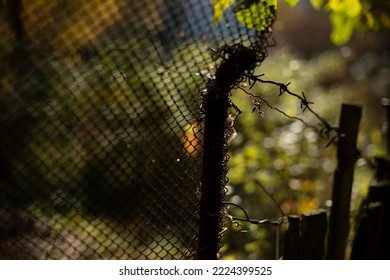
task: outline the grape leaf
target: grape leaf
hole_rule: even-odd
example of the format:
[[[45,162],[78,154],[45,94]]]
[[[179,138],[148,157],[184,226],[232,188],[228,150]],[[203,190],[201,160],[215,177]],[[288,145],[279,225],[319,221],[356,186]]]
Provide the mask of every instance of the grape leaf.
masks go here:
[[[310,0],[311,4],[312,5],[314,9],[319,10],[324,7],[325,3],[326,5],[326,0]]]
[[[214,12],[214,25],[217,25],[220,21],[225,10],[231,6],[235,1],[236,0],[214,0],[214,4],[213,8]]]
[[[360,2],[360,0],[332,0],[328,2],[327,7],[327,8],[333,12],[342,13],[343,13],[350,17],[354,17],[358,16],[361,12],[362,10],[362,6]]]
[[[291,8],[295,6],[299,1],[300,0],[284,0],[285,3]]]
[[[257,31],[265,31],[271,26],[274,21],[276,17],[276,10],[277,0],[244,0],[239,3],[235,8],[235,13],[238,21],[244,26],[248,28],[253,29]]]
[[[345,44],[349,40],[352,35],[356,21],[356,18],[353,18],[348,16],[344,13],[340,12],[332,12],[330,15],[331,24],[332,24],[331,40],[335,45],[339,46]]]

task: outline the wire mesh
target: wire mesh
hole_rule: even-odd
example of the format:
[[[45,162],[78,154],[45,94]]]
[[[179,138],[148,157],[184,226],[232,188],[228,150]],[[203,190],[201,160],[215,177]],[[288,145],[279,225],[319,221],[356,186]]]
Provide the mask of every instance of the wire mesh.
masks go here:
[[[194,258],[197,247],[203,144],[204,113],[201,107],[203,89],[214,79],[215,61],[225,55],[228,49],[222,47],[255,44],[260,37],[238,23],[232,12],[225,14],[217,27],[213,21],[213,5],[208,0],[78,1],[15,0],[1,2],[1,86],[0,147],[2,155],[0,165],[0,259],[171,259]],[[226,183],[226,157],[221,187]],[[220,51],[216,58],[211,48]]]

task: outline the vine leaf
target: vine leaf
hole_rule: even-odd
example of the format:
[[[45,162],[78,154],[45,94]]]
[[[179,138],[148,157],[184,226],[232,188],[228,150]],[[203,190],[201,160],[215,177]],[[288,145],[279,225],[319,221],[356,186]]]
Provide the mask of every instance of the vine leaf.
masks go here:
[[[331,40],[335,45],[340,46],[346,44],[352,35],[355,26],[357,21],[356,17],[350,17],[345,14],[346,13],[340,12],[334,12],[330,14],[331,25],[332,24]]]
[[[325,6],[326,2],[326,0],[310,0],[311,4],[312,5],[314,9],[319,10]]]
[[[231,6],[236,3],[236,4],[233,10],[235,14],[237,19],[244,27],[258,31],[267,31],[274,21],[276,17],[276,10],[277,0],[242,0],[238,1],[234,0],[214,0],[214,6],[213,4],[214,13],[213,20],[215,26],[220,22],[225,11]]]
[[[285,3],[291,8],[295,6],[299,1],[300,0],[284,0]]]
[[[220,21],[224,12],[228,8],[233,4],[234,4],[235,0],[214,0],[214,7],[213,5],[214,13],[214,25],[217,25]]]
[[[266,31],[271,26],[274,21],[276,17],[276,10],[277,0],[244,0],[237,4],[234,10],[238,21],[247,28],[256,30],[257,31]]]

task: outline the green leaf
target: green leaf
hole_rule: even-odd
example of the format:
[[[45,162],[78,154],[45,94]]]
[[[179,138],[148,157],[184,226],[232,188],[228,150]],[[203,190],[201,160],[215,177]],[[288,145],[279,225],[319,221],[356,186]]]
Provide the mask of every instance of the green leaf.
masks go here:
[[[362,10],[362,6],[360,2],[360,0],[330,0],[328,4],[327,3],[327,8],[335,12],[342,13],[344,13],[350,17],[354,17],[359,15],[360,14]]]
[[[277,0],[255,1],[257,0],[244,0],[237,5],[235,9],[235,13],[238,21],[244,26],[248,28],[253,29],[257,31],[265,31],[271,26],[275,19],[276,15],[276,10]],[[239,7],[239,9],[236,8]]]
[[[214,0],[214,7],[213,5],[214,13],[214,25],[217,25],[220,21],[225,10],[231,6],[235,1],[236,0]]]
[[[295,6],[299,1],[300,0],[284,0],[285,3],[291,8]]]
[[[368,11],[368,12],[363,13],[362,17],[364,21],[364,24],[368,27],[366,28],[373,29],[375,28],[375,19],[372,13]]]
[[[348,16],[344,13],[340,12],[332,12],[330,15],[331,24],[332,24],[331,40],[335,45],[340,46],[348,42],[348,41],[352,35],[354,28],[356,20],[356,18],[353,18]]]
[[[323,6],[324,8],[324,6],[326,2],[326,0],[310,0],[312,7],[317,10],[321,9]]]
[[[346,0],[344,3],[345,7],[345,11],[347,15],[351,17],[355,17],[359,15],[362,11],[362,6],[360,2],[360,0]]]

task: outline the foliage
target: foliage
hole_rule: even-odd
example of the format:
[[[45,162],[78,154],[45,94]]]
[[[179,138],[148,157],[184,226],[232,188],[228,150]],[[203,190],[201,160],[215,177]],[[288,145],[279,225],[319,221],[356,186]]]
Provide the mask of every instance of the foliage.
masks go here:
[[[260,118],[252,111],[252,103],[244,93],[238,89],[233,92],[232,99],[242,112],[237,118],[235,126],[238,135],[232,142],[229,164],[228,200],[237,203],[246,209],[251,219],[278,219],[283,215],[267,192],[275,199],[286,215],[303,213],[320,208],[327,208],[331,196],[332,176],[336,166],[335,146],[326,147],[328,141],[322,138],[311,128],[296,120],[289,119],[262,103],[261,108],[265,116]],[[293,90],[305,90],[308,100],[315,102],[312,106],[316,112],[337,126],[341,102],[356,102],[356,89],[351,81],[355,78],[350,76],[350,70],[360,59],[343,56],[339,51],[329,51],[307,60],[301,58],[287,49],[279,49],[274,51],[257,71],[257,75],[265,73],[265,78],[273,80],[289,80]],[[225,246],[223,256],[229,259],[270,259],[275,258],[276,231],[277,227],[269,225],[252,225],[241,221],[242,229],[232,225],[224,239]],[[301,110],[299,101],[286,95],[278,97],[279,93],[278,88],[268,84],[257,84],[251,92],[264,98],[272,105],[292,115],[301,117],[307,122],[313,124],[317,120]],[[366,111],[361,126],[358,147],[364,155],[370,157],[383,153],[383,142],[377,117]],[[366,192],[372,171],[362,158],[356,169],[352,209],[356,210],[362,195]],[[363,90],[370,81],[366,80],[359,85],[359,97],[363,100],[372,93]],[[228,212],[233,216],[243,217],[243,212],[236,207],[229,206]]]
[[[375,30],[386,29],[390,29],[390,8],[388,1],[366,0],[349,0],[345,1],[337,0],[311,0],[312,6],[316,9],[321,9],[329,13],[330,20],[332,25],[331,39],[334,44],[339,45],[345,44],[351,37],[354,30],[366,30],[370,29]]]
[[[4,110],[0,120],[9,134],[1,134],[2,153],[12,158],[7,169],[12,169],[13,183],[21,188],[1,188],[0,198],[10,197],[19,208],[31,202],[30,208],[50,214],[61,212],[61,218],[50,234],[53,239],[59,237],[75,241],[87,238],[82,232],[86,230],[99,241],[116,240],[102,256],[120,256],[118,245],[130,246],[128,240],[120,240],[112,230],[123,217],[115,215],[126,209],[129,217],[136,207],[140,207],[151,185],[157,186],[158,190],[169,189],[169,193],[161,191],[159,198],[169,201],[167,209],[157,209],[158,215],[151,213],[151,217],[166,218],[162,212],[177,213],[182,207],[170,195],[181,192],[180,188],[195,189],[194,185],[179,186],[172,178],[172,168],[187,178],[193,177],[188,166],[199,163],[200,156],[188,157],[197,147],[195,132],[199,98],[195,97],[204,83],[203,79],[190,73],[206,67],[209,61],[189,54],[207,53],[206,47],[196,42],[187,42],[171,52],[174,61],[181,61],[179,66],[169,60],[157,67],[153,60],[158,57],[142,57],[139,51],[146,46],[135,39],[125,38],[127,43],[122,47],[131,51],[100,53],[88,58],[74,54],[67,56],[40,56],[22,63],[23,56],[14,61],[10,56],[9,66],[20,63],[20,69],[14,73],[18,92],[13,92],[11,84],[4,93],[0,105]],[[297,214],[326,206],[331,178],[335,165],[333,147],[325,149],[326,141],[320,139],[315,131],[299,122],[284,117],[260,103],[265,116],[261,118],[251,112],[253,107],[251,100],[239,89],[232,96],[233,101],[244,113],[237,118],[236,127],[238,134],[232,143],[230,165],[228,199],[245,207],[252,218],[279,218],[282,214],[264,190],[270,193],[280,205],[285,214]],[[282,49],[274,53],[258,70],[274,80],[289,79],[293,88],[309,92],[308,99],[315,102],[316,110],[331,121],[337,122],[337,107],[347,91],[354,100],[353,89],[335,82],[348,76],[354,66],[338,53],[324,53],[308,62],[298,58],[288,50]],[[336,15],[336,44],[348,39],[353,29],[365,22],[358,19],[364,14],[368,28],[386,27],[386,14],[379,17],[372,16],[379,6],[367,1],[358,6],[357,1],[313,1],[313,6]],[[272,258],[275,239],[275,228],[243,224],[248,233],[230,231],[224,240],[224,258]],[[232,7],[238,21],[244,26],[260,31],[265,30],[274,19],[277,1],[231,0],[215,0],[214,5],[214,24],[218,24],[226,10]],[[78,42],[77,48],[88,50],[85,41],[98,41],[96,33],[103,32],[113,18],[108,17],[89,26],[86,21],[82,32],[75,32],[72,26],[59,26],[52,32]],[[278,90],[270,85],[256,85],[251,92],[263,97],[289,114],[301,116],[301,107],[295,98],[285,96],[278,98]],[[363,152],[372,156],[380,152],[381,134],[376,126],[365,124],[360,141]],[[368,180],[366,174],[358,173],[356,183],[358,191],[353,195],[358,196]],[[61,54],[65,51],[59,38],[53,37],[48,43]],[[355,15],[349,30],[342,30],[342,23]],[[29,25],[40,27],[37,18],[25,16]],[[159,141],[153,141],[143,134],[148,128]],[[125,235],[138,235],[130,226],[122,230]],[[149,67],[142,67],[136,62],[143,59],[150,59]],[[160,175],[155,178],[139,172],[146,169]],[[60,258],[62,252],[48,252],[48,257]],[[243,213],[231,206],[228,212],[238,216]],[[108,212],[113,216],[104,221],[97,219]],[[71,206],[80,206],[82,214],[72,212]],[[175,130],[166,129],[166,123],[176,123]],[[299,1],[285,0],[291,7]],[[172,167],[172,160],[188,159],[177,163]],[[95,241],[88,239],[87,246],[94,246]],[[145,162],[145,150],[152,161]],[[302,115],[309,124],[314,120]],[[113,61],[125,61],[126,66],[119,64]],[[183,148],[181,153],[176,151],[179,145]],[[112,182],[114,175],[119,181]],[[31,67],[39,62],[40,67]],[[116,1],[106,1],[110,5]],[[129,123],[130,118],[137,123]],[[130,217],[136,220],[143,217]],[[182,113],[178,108],[185,108]]]
[[[221,19],[224,12],[230,7],[234,4],[234,12],[238,21],[244,26],[248,28],[253,29],[257,31],[264,31],[268,29],[275,19],[276,14],[275,14],[277,2],[276,0],[257,1],[255,0],[244,0],[236,2],[235,0],[214,0],[214,24],[217,25]]]
[[[31,59],[29,71],[16,71],[15,92],[10,92],[10,98],[1,99],[0,106],[5,109],[0,124],[9,126],[10,135],[0,134],[6,145],[16,149],[11,155],[2,145],[2,151],[12,172],[8,174],[14,185],[1,185],[0,198],[13,208],[27,209],[35,214],[39,230],[42,223],[54,229],[49,233],[53,243],[52,249],[47,252],[47,258],[94,258],[98,256],[110,258],[170,258],[163,250],[168,250],[173,254],[184,251],[194,239],[188,225],[195,226],[195,217],[193,208],[183,205],[189,201],[196,203],[195,193],[198,185],[198,174],[194,174],[201,158],[194,151],[199,143],[194,141],[193,128],[188,124],[199,116],[199,98],[197,89],[203,85],[203,77],[191,74],[204,63],[203,56],[189,56],[194,52],[207,52],[202,46],[189,42],[171,51],[171,59],[157,65],[151,56],[143,68],[139,62],[142,45],[134,39],[127,51],[89,51],[87,59],[74,61],[68,54],[40,55],[40,60]],[[164,235],[155,228],[169,229]],[[72,247],[74,243],[81,243],[77,248]],[[115,63],[126,60],[126,65]],[[140,238],[147,239],[140,245]],[[172,61],[181,61],[174,66]],[[173,246],[169,240],[178,244]],[[14,77],[8,76],[11,82]]]
[[[253,107],[256,100],[251,100],[239,88],[233,92],[232,100],[243,113],[236,120],[237,137],[232,143],[231,151],[228,192],[229,201],[237,203],[248,211],[251,219],[278,219],[283,215],[304,213],[321,207],[326,208],[330,197],[330,187],[332,183],[332,174],[336,166],[335,157],[335,150],[333,146],[326,148],[327,142],[320,138],[316,131],[299,121],[286,118],[273,109],[285,112],[291,116],[298,116],[308,123],[314,123],[316,118],[303,114],[298,99],[287,96],[279,97],[278,89],[269,84],[263,85],[256,84],[253,88],[243,83],[242,87],[251,94],[260,96],[265,101]],[[343,48],[340,53],[328,52],[306,61],[295,57],[288,51],[282,49],[277,51],[261,65],[261,74],[266,74],[266,80],[280,81],[280,75],[294,83],[290,84],[297,92],[309,90],[308,101],[314,101],[315,111],[335,124],[338,117],[336,109],[351,92],[348,85],[351,73],[356,65],[349,60],[351,49]],[[382,3],[382,10],[378,9],[378,1],[311,1],[313,8],[328,11],[333,28],[330,40],[336,45],[345,44],[356,30],[388,28],[388,8]],[[228,259],[243,258],[272,258],[276,253],[269,248],[275,248],[275,236],[276,229],[266,225],[256,226],[242,222],[241,226],[234,222],[224,239],[223,256]],[[277,1],[215,1],[214,12],[214,23],[217,24],[226,10],[231,7],[238,21],[247,28],[263,31],[269,29],[263,17],[267,14],[275,15],[269,5],[276,8]],[[363,119],[359,145],[363,145],[362,150],[363,154],[371,156],[381,152],[382,138],[374,140],[371,136],[380,134],[378,126],[367,124],[367,119]],[[360,167],[355,174],[356,178],[352,209],[356,209],[359,197],[367,188],[371,170],[362,158],[358,163]],[[238,217],[243,217],[242,210],[229,204],[227,210],[229,214]],[[376,12],[381,14],[375,23],[371,15]],[[376,152],[367,154],[367,147],[375,147]],[[300,1],[283,1],[291,7]],[[334,90],[342,85],[342,89]],[[257,117],[264,114],[264,118]],[[274,200],[278,202],[280,209]]]
[[[355,30],[381,30],[390,28],[390,6],[388,1],[378,0],[310,0],[311,4],[315,9],[327,12],[332,25],[331,40],[334,44],[339,46],[347,43]],[[234,5],[233,10],[239,22],[245,27],[259,31],[267,30],[270,25],[275,20],[276,16],[277,0],[260,1],[252,0],[243,0],[239,1],[229,0],[214,0],[214,25],[218,24],[225,10]],[[283,0],[289,7],[293,7],[300,2],[298,0]]]

